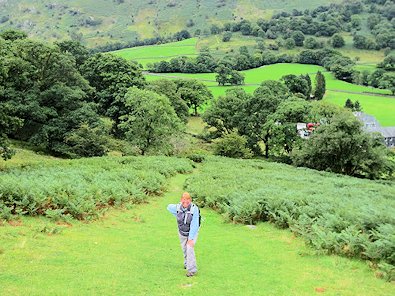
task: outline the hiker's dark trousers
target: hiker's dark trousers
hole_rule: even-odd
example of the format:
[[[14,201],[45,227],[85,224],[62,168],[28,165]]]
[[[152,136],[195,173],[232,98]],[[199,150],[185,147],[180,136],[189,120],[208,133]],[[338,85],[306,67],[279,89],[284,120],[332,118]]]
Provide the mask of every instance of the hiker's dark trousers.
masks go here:
[[[186,268],[188,272],[195,273],[197,272],[197,268],[194,247],[190,247],[187,243],[188,239],[188,236],[184,236],[179,233],[179,235],[181,246],[184,256],[184,265]],[[198,236],[197,234],[194,241],[195,245],[197,240]]]

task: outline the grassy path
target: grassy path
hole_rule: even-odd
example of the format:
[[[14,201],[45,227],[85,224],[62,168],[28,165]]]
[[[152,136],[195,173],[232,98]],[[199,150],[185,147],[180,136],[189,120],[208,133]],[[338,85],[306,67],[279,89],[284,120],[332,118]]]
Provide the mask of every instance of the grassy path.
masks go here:
[[[102,219],[90,224],[74,222],[72,227],[67,227],[59,234],[49,235],[41,232],[43,227],[52,228],[58,226],[42,218],[22,218],[22,226],[3,225],[0,229],[0,295],[288,295],[315,295],[324,291],[323,295],[395,295],[395,286],[375,278],[373,273],[364,262],[333,256],[316,255],[287,230],[279,230],[264,222],[255,228],[225,223],[220,215],[211,210],[203,209],[202,213],[205,218],[196,248],[199,272],[195,278],[186,278],[182,265],[182,255],[178,240],[175,220],[166,210],[166,204],[177,202],[187,175],[177,175],[169,180],[168,192],[162,197],[155,198],[148,204],[136,206],[130,210],[112,210]]]

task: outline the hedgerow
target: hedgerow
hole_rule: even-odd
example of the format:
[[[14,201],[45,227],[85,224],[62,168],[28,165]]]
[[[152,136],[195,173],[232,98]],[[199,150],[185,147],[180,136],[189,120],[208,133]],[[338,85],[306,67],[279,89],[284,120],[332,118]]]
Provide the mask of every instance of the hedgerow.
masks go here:
[[[0,172],[0,218],[10,219],[15,215],[43,215],[53,218],[74,218],[82,220],[90,220],[98,217],[110,206],[119,206],[126,202],[133,203],[145,203],[151,195],[159,195],[164,189],[164,185],[167,178],[177,173],[183,173],[192,170],[191,161],[179,158],[161,157],[126,157],[120,158],[102,157],[50,163]]]
[[[302,236],[308,244],[327,253],[339,254],[350,257],[356,257],[369,260],[375,265],[385,266],[385,276],[389,279],[394,278],[395,252],[395,184],[391,182],[382,182],[358,179],[314,170],[295,168],[286,165],[256,160],[233,160],[225,158],[210,157],[203,165],[199,172],[187,179],[185,186],[198,204],[214,208],[232,221],[242,223],[254,224],[260,221],[269,221],[283,228],[289,228],[295,233]]]

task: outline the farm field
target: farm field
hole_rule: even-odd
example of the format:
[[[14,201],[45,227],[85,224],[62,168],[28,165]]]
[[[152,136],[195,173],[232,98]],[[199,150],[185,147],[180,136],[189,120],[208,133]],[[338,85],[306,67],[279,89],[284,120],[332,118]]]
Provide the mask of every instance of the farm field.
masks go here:
[[[384,126],[395,126],[395,96],[389,96],[390,92],[389,90],[378,89],[349,83],[335,79],[333,75],[322,67],[313,65],[295,64],[273,64],[254,69],[242,71],[245,75],[245,85],[241,87],[251,94],[260,84],[264,80],[278,80],[283,76],[289,74],[299,75],[308,73],[312,80],[313,86],[316,71],[321,71],[324,75],[326,79],[326,84],[327,92],[324,100],[332,102],[340,106],[344,106],[345,101],[349,98],[354,101],[358,100],[361,104],[364,112],[376,116],[377,120]],[[182,78],[199,80],[206,84],[215,97],[225,94],[226,90],[235,86],[219,86],[215,80],[215,73],[190,74],[182,73],[165,73],[161,74],[153,73],[145,73],[146,77],[148,81],[164,78],[171,79],[177,79]],[[205,107],[204,105],[200,111],[204,111]]]
[[[125,59],[135,61],[142,64],[144,68],[148,63],[152,63],[159,62],[163,60],[169,60],[174,57],[182,55],[189,56],[196,56],[198,53],[196,49],[196,38],[192,38],[190,39],[186,39],[182,41],[164,44],[151,46],[146,46],[123,49],[116,51],[110,52],[113,54],[125,58]]]
[[[55,223],[43,217],[23,217],[19,220],[1,224],[0,230],[0,284],[5,295],[41,295],[45,293],[60,295],[81,294],[97,294],[172,295],[176,293],[182,295],[220,294],[235,295],[256,295],[256,290],[268,295],[311,295],[323,290],[326,295],[390,295],[395,293],[395,286],[378,278],[365,262],[355,259],[317,253],[289,231],[279,229],[269,223],[258,223],[254,228],[240,224],[223,223],[225,219],[207,207],[202,209],[203,222],[196,248],[199,272],[195,278],[187,279],[182,264],[182,257],[177,235],[176,225],[173,216],[166,211],[167,204],[177,202],[186,180],[200,179],[206,170],[204,164],[191,174],[177,174],[166,181],[167,192],[162,196],[152,197],[148,203],[125,208],[109,209],[104,217],[89,224],[74,219],[69,223]],[[298,175],[299,169],[290,168],[282,171],[288,173]],[[343,178],[348,185],[353,185],[353,178]],[[273,173],[271,164],[267,164],[268,171]],[[227,188],[224,193],[228,192],[233,188]],[[261,161],[262,165],[266,167],[266,162]]]

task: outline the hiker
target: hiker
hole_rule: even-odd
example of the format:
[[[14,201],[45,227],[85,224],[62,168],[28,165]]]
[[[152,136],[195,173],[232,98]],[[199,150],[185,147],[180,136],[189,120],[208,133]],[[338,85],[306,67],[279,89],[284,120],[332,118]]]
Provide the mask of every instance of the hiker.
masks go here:
[[[199,209],[196,205],[192,203],[192,198],[188,192],[184,192],[181,198],[180,203],[176,204],[169,204],[167,208],[177,219],[178,228],[179,232],[179,237],[184,256],[184,269],[187,269],[187,273],[186,276],[189,277],[194,276],[197,272],[196,260],[195,255],[194,247],[196,243],[198,235],[200,224],[200,216]]]

